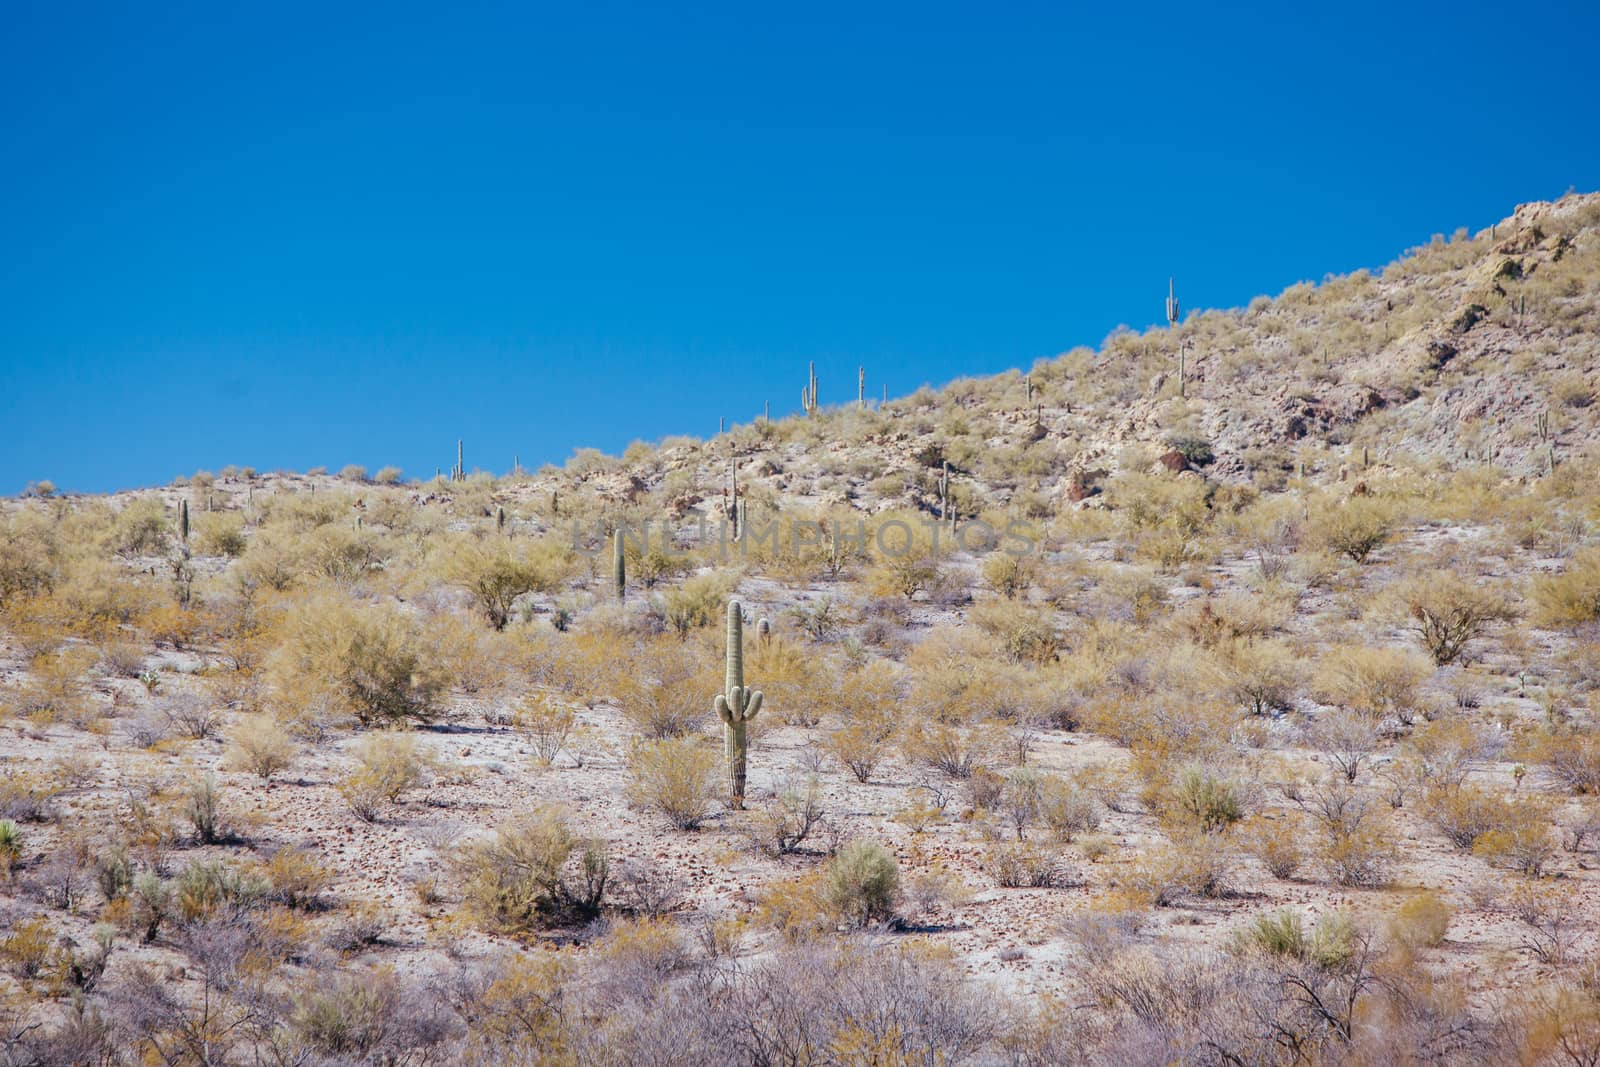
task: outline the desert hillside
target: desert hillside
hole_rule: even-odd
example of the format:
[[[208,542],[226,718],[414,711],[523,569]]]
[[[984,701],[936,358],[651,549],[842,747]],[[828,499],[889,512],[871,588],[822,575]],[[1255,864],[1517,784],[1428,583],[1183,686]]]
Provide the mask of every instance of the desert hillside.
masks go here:
[[[808,411],[605,454],[584,449],[559,468],[477,472],[470,435],[422,481],[401,471],[203,472],[112,496],[61,495],[46,481],[0,505],[0,1061],[9,1064],[1059,1064],[1590,1063],[1600,1060],[1600,452],[1600,193],[1524,205],[1483,229],[1436,238],[1383,268],[1303,284],[1235,310],[1175,311],[1174,325],[887,401],[795,369]]]

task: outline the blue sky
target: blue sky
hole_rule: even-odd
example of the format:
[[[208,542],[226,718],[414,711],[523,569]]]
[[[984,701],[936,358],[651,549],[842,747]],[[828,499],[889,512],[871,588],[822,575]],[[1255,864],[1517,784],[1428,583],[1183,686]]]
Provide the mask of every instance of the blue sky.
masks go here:
[[[101,5],[12,1],[0,23],[0,494],[42,477],[84,492],[147,484],[231,463],[270,469],[392,464],[429,476],[465,437],[468,466],[500,471],[675,433],[797,409],[807,361],[816,360],[824,404],[853,396],[855,366],[865,364],[873,393],[1006,369],[1160,319],[1169,273],[1187,307],[1234,306],[1302,279],[1383,263],[1434,233],[1489,224],[1521,201],[1600,187],[1594,4],[1155,5],[745,4]]]

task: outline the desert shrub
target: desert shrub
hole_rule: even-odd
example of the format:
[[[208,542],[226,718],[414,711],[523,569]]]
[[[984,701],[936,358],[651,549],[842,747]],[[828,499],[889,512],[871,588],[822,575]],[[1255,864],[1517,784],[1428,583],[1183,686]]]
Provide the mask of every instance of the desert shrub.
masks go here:
[[[1554,824],[1554,805],[1543,797],[1528,796],[1505,803],[1490,827],[1475,838],[1471,846],[1473,853],[1531,876],[1539,875],[1556,854],[1557,847],[1553,832]]]
[[[1243,850],[1257,858],[1275,878],[1287,880],[1294,875],[1305,861],[1306,851],[1303,842],[1305,831],[1303,821],[1291,813],[1274,817],[1260,814],[1251,817],[1242,824],[1236,834],[1236,839]]]
[[[1413,758],[1418,779],[1432,788],[1456,788],[1464,782],[1474,761],[1489,755],[1492,750],[1492,738],[1466,717],[1446,716],[1422,726],[1409,740],[1407,746]]]
[[[436,764],[431,756],[421,749],[413,735],[394,732],[383,732],[362,737],[355,750],[356,766],[339,781],[337,789],[353,812],[364,821],[374,822],[385,805],[398,802],[404,793],[423,785]]]
[[[828,869],[823,866],[792,878],[772,880],[763,886],[758,897],[755,915],[758,922],[775,930],[788,942],[798,942],[812,939],[832,929],[841,917],[825,887]]]
[[[248,544],[244,531],[244,517],[236,513],[201,513],[195,517],[196,530],[194,540],[196,554],[203,556],[237,558],[245,554]]]
[[[147,871],[136,875],[131,883],[129,896],[130,902],[129,921],[141,934],[143,942],[148,943],[154,941],[162,924],[171,917],[173,904],[171,888],[155,873]]]
[[[1307,739],[1351,784],[1357,780],[1361,768],[1372,756],[1378,745],[1378,730],[1369,717],[1358,712],[1337,709],[1320,715],[1314,720],[1307,731]]]
[[[717,790],[716,778],[719,762],[716,754],[700,737],[682,737],[639,742],[633,748],[629,761],[631,779],[628,788],[630,798],[634,803],[665,815],[675,827],[685,830],[697,829],[712,813]]]
[[[1240,789],[1236,783],[1205,768],[1190,766],[1180,770],[1166,791],[1156,800],[1163,813],[1176,822],[1210,834],[1225,830],[1244,816],[1244,804]]]
[[[1504,806],[1500,798],[1479,787],[1468,785],[1454,786],[1435,786],[1424,796],[1423,809],[1428,818],[1453,846],[1463,850],[1471,850],[1476,840],[1499,823],[1504,815]]]
[[[548,593],[556,589],[572,572],[571,550],[557,541],[511,542],[502,538],[460,542],[450,550],[446,572],[449,579],[467,590],[494,629],[503,630],[510,618],[513,606],[518,598],[530,592]]]
[[[1391,883],[1393,868],[1399,857],[1399,851],[1388,823],[1376,817],[1369,817],[1346,829],[1329,827],[1320,849],[1321,858],[1328,870],[1330,879],[1337,885],[1356,888],[1384,888]]]
[[[243,719],[229,735],[225,756],[225,764],[231,769],[253,773],[266,782],[290,767],[296,757],[297,747],[292,737],[276,722],[266,715],[256,714]]]
[[[689,578],[676,588],[668,590],[662,597],[661,613],[670,628],[681,637],[696,629],[707,626],[725,617],[725,605],[737,586],[737,578],[714,571]]]
[[[160,500],[152,497],[144,497],[131,502],[117,515],[112,524],[110,548],[119,555],[128,557],[161,555],[172,536],[174,527]]]
[[[1600,619],[1600,547],[1588,547],[1573,554],[1562,573],[1535,577],[1530,585],[1531,620],[1535,625],[1548,628],[1572,627]]]
[[[61,792],[59,787],[42,774],[25,771],[10,771],[0,778],[0,818],[20,822],[47,822],[53,818],[51,803]]]
[[[184,923],[197,923],[210,918],[225,909],[237,912],[254,907],[270,890],[264,879],[235,865],[219,860],[210,861],[196,860],[188,864],[173,881],[171,888],[171,901],[174,912]]]
[[[1171,906],[1186,897],[1223,897],[1229,893],[1234,859],[1231,849],[1225,841],[1206,834],[1191,833],[1179,835],[1167,844],[1147,850],[1124,876],[1121,886],[1133,899],[1147,905],[1161,907]]]
[[[201,844],[211,844],[226,839],[227,832],[223,824],[219,806],[220,794],[214,775],[208,772],[191,786],[184,805],[184,815],[193,829],[195,837]]]
[[[918,728],[907,737],[904,747],[907,757],[953,779],[961,780],[969,778],[992,759],[991,737],[980,727],[965,728],[935,723]]]
[[[159,710],[166,717],[174,732],[193,739],[204,739],[212,736],[216,731],[220,721],[220,710],[205,694],[180,692],[164,696],[158,703]]]
[[[1053,775],[1046,775],[1039,782],[1040,818],[1055,839],[1064,842],[1070,841],[1078,834],[1093,832],[1099,828],[1102,817],[1100,805],[1090,792],[1067,780]]]
[[[857,714],[824,738],[823,749],[849,771],[859,782],[867,783],[891,750],[898,727],[898,720],[886,712]]]
[[[1304,676],[1301,657],[1281,641],[1253,641],[1235,640],[1218,646],[1218,658],[1228,695],[1253,715],[1263,716],[1290,709]]]
[[[534,693],[525,698],[518,708],[513,719],[515,726],[526,733],[533,747],[536,761],[542,766],[551,766],[560,753],[565,748],[577,722],[576,714],[569,708],[553,701],[546,694]]]
[[[892,853],[877,841],[859,839],[845,844],[828,864],[823,883],[823,893],[830,906],[852,924],[860,926],[890,920],[900,894],[900,868]]]
[[[1057,657],[1060,645],[1051,610],[1010,600],[996,600],[976,604],[969,613],[969,619],[981,631],[995,638],[1010,659],[1019,663],[1049,663]]]
[[[57,723],[86,724],[93,712],[85,687],[85,677],[95,658],[92,650],[82,647],[68,647],[34,657],[29,665],[29,673],[21,686],[0,696],[3,708],[18,718],[25,718],[37,724]]]
[[[298,604],[287,621],[285,641],[272,655],[270,670],[277,700],[287,717],[318,719],[318,712],[353,715],[363,726],[427,720],[434,717],[449,680],[441,664],[432,659],[416,621],[395,607],[359,605],[339,598],[321,598]]]
[[[528,931],[539,927],[585,921],[597,914],[603,901],[610,869],[604,841],[579,838],[571,829],[567,816],[558,808],[542,807],[499,831],[486,840],[466,845],[457,862],[467,905],[484,923],[515,931]]]
[[[1324,915],[1309,934],[1305,929],[1301,914],[1288,908],[1256,917],[1239,940],[1243,945],[1266,954],[1315,964],[1324,968],[1337,968],[1347,962],[1356,951],[1356,933],[1354,925],[1347,913],[1338,910]]]
[[[9,818],[0,819],[0,873],[8,878],[12,875],[20,859],[22,852],[23,835],[16,822]]]
[[[1060,887],[1075,884],[1076,880],[1064,866],[1058,853],[1052,848],[1022,841],[1012,842],[997,842],[988,847],[982,859],[982,867],[994,879],[997,886],[1004,888],[1041,888]]]
[[[663,738],[682,736],[698,729],[711,709],[712,696],[718,689],[713,669],[702,653],[680,648],[669,649],[652,645],[648,663],[641,662],[631,677],[621,680],[619,698],[624,715],[633,726],[648,738]]]
[[[55,556],[58,550],[56,532],[45,517],[31,512],[23,512],[0,518],[0,607],[9,608],[17,601],[39,596],[49,590],[55,580],[57,567]]]
[[[1010,600],[1027,591],[1033,580],[1034,563],[1029,557],[996,551],[985,558],[980,568],[984,582],[998,594]]]
[[[1390,538],[1395,528],[1394,508],[1388,503],[1372,497],[1353,497],[1342,502],[1325,504],[1312,516],[1310,531],[1312,539],[1334,553],[1346,556],[1358,564],[1364,562],[1370,554]]]
[[[397,485],[401,480],[403,472],[400,468],[393,466],[386,466],[379,469],[373,477],[373,481],[380,485]]]
[[[1515,618],[1515,612],[1509,597],[1499,586],[1465,578],[1452,572],[1432,574],[1408,584],[1402,592],[1406,610],[1411,620],[1411,627],[1435,663],[1442,666],[1454,662],[1461,654],[1468,642],[1484,633],[1492,623]]]
[[[1576,944],[1583,921],[1583,911],[1574,891],[1569,887],[1531,880],[1514,888],[1506,901],[1506,908],[1522,927],[1521,945],[1543,963],[1558,966],[1566,962]]]
[[[878,596],[900,596],[909,599],[938,585],[943,575],[943,570],[936,556],[909,549],[902,554],[885,556],[869,572],[866,579],[869,591]]]
[[[303,849],[280,848],[261,866],[261,874],[269,884],[271,898],[290,908],[313,910],[319,905],[322,895],[333,883],[334,871],[318,860],[314,854]]]
[[[1432,671],[1431,661],[1419,654],[1401,649],[1341,645],[1322,657],[1315,684],[1326,702],[1352,708],[1377,718],[1392,716],[1407,724],[1413,719],[1418,689]]]
[[[29,980],[42,976],[53,953],[56,937],[54,929],[44,916],[35,916],[17,923],[8,935],[0,940],[0,959],[4,959],[8,970],[18,979]]]
[[[1529,747],[1529,757],[1545,763],[1553,776],[1564,786],[1573,792],[1582,795],[1600,795],[1600,734],[1589,727],[1566,730],[1555,730],[1533,740]]]
[[[1389,934],[1397,942],[1413,949],[1435,947],[1443,942],[1453,915],[1453,910],[1447,902],[1434,891],[1422,891],[1408,897],[1390,917],[1388,925]]]
[[[783,855],[795,852],[822,822],[825,816],[818,782],[814,777],[803,780],[785,780],[779,784],[772,799],[754,813],[751,822],[751,838],[757,847],[773,855]]]

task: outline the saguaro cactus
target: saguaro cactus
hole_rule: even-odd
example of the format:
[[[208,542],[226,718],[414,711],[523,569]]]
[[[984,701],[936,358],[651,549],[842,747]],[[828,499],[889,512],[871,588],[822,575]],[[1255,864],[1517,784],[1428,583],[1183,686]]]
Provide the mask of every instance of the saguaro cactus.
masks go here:
[[[1173,279],[1169,277],[1169,294],[1166,300],[1166,313],[1170,328],[1175,329],[1180,317],[1180,305],[1175,293]],[[1181,341],[1178,348],[1179,374],[1179,395],[1181,399],[1185,396],[1185,350]]]
[[[864,366],[858,366],[858,408],[865,409],[865,382],[866,378]]]
[[[732,808],[743,808],[746,781],[747,723],[758,714],[763,700],[763,693],[746,688],[743,683],[742,635],[742,608],[738,600],[730,600],[727,611],[727,643],[725,692],[714,698],[714,709],[724,725],[726,755],[728,766]]]
[[[813,417],[818,410],[817,391],[817,381],[813,361],[809,364],[808,385],[802,389],[802,407],[808,417]]]
[[[179,519],[178,526],[181,540],[186,543],[188,541],[190,533],[190,521],[189,508],[187,500],[180,500]]]
[[[623,530],[620,525],[614,533],[613,554],[613,579],[618,601],[624,601],[626,590],[626,567]]]

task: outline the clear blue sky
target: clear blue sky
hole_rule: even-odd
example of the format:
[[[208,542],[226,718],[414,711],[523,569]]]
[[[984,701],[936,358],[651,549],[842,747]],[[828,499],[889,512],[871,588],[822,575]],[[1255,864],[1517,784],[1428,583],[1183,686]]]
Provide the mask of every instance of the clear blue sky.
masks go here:
[[[88,4],[10,0],[0,25],[0,494],[47,477],[65,489],[106,491],[236,462],[266,469],[395,464],[418,476],[449,465],[463,436],[469,466],[500,471],[660,436],[797,408],[807,360],[816,360],[825,404],[851,397],[859,363],[874,394],[1005,369],[1159,319],[1170,273],[1186,306],[1234,306],[1302,279],[1383,263],[1434,233],[1494,222],[1518,202],[1600,187],[1600,17],[1593,3],[1240,5],[654,4]]]

